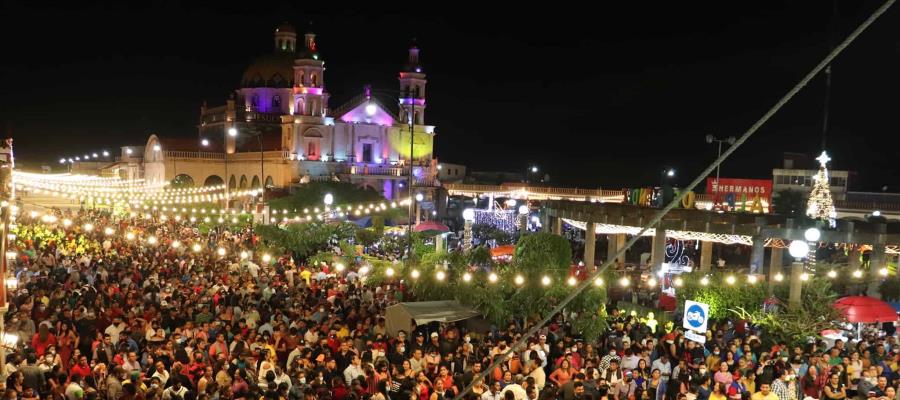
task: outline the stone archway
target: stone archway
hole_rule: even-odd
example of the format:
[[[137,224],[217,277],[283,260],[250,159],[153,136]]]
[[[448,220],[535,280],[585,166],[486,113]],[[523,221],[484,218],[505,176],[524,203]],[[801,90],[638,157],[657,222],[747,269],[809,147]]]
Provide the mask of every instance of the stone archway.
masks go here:
[[[260,186],[260,180],[259,176],[254,176],[250,187],[253,188],[259,188]]]
[[[242,175],[240,179],[239,189],[246,189],[248,184],[248,181],[246,175]]]
[[[205,181],[204,182],[204,186],[215,186],[224,185],[224,181],[220,176],[216,175],[212,175],[208,177],[207,177]]]
[[[177,188],[190,187],[194,187],[195,183],[192,177],[186,174],[180,174],[175,176],[171,183],[171,187]]]
[[[267,176],[265,182],[265,188],[270,188],[274,187],[274,182],[272,176]]]

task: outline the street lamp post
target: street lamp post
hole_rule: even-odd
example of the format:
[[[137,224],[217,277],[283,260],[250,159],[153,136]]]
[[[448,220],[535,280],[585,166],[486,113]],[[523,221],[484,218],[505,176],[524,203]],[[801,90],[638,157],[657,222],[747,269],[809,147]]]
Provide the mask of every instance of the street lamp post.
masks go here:
[[[737,139],[733,136],[723,139],[716,138],[713,134],[707,134],[706,137],[706,142],[710,144],[714,142],[718,142],[718,154],[717,159],[721,157],[722,149],[722,144],[727,142],[730,146],[734,144]],[[718,192],[720,172],[720,165],[722,164],[717,164],[716,168],[715,191],[715,203],[718,203]]]
[[[251,138],[255,136],[258,140],[259,151],[260,157],[260,178],[261,198],[261,202],[265,202],[265,185],[264,162],[264,154],[262,142],[262,132],[259,132],[249,135]],[[233,128],[229,128],[228,134],[233,137],[236,137],[238,133],[237,129],[232,127]],[[226,176],[227,174],[227,148],[226,150]]]
[[[794,259],[791,266],[791,278],[789,290],[789,307],[793,308],[797,308],[801,306],[802,285],[804,280],[808,279],[808,275],[803,271],[804,267],[802,259],[807,256],[810,250],[807,242],[802,240],[794,240],[789,246],[789,253]]]

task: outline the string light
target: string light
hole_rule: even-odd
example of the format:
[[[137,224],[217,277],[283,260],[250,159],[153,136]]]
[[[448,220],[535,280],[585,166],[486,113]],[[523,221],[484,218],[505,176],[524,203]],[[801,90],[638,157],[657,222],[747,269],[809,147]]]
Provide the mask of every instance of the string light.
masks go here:
[[[541,284],[544,286],[548,286],[551,284],[551,280],[549,276],[544,275],[541,279]]]
[[[393,277],[395,273],[394,269],[392,267],[388,267],[385,271],[385,275],[388,277]],[[464,279],[465,281],[465,277],[464,275]]]
[[[520,286],[522,286],[524,283],[524,277],[521,275],[517,275],[514,277],[514,281],[515,285]]]
[[[708,277],[705,276],[701,278],[700,283],[701,285],[706,286],[709,284],[709,280]]]
[[[749,275],[747,279],[748,283],[752,285],[757,283],[757,279],[759,279],[754,275]]]
[[[619,282],[621,286],[626,287],[627,287],[630,285],[630,281],[628,277],[622,277]]]
[[[196,243],[192,245],[192,250],[195,252],[200,252],[202,248],[200,244]]]
[[[863,276],[863,272],[861,270],[857,269],[852,274],[854,278],[860,278]]]
[[[805,272],[800,274],[800,280],[803,281],[808,281],[809,279],[809,274]]]
[[[410,277],[413,279],[417,279],[420,277],[420,273],[417,269],[413,269],[410,273]]]
[[[884,276],[888,276],[888,272],[889,272],[887,268],[885,267],[882,268],[880,268],[878,272],[880,273],[878,274],[884,277]]]
[[[151,245],[155,245],[157,243],[157,239],[155,236],[151,236],[147,238],[147,243]]]
[[[651,278],[647,280],[647,285],[650,287],[655,287],[656,283],[657,285],[657,281],[655,278]]]
[[[837,277],[837,272],[834,270],[830,270],[827,274],[828,277],[833,279]]]
[[[446,277],[446,275],[444,271],[442,270],[438,270],[435,275],[435,278],[439,281],[444,281]]]
[[[676,287],[680,287],[683,286],[683,279],[680,277],[676,277],[673,281],[673,285]]]
[[[115,232],[115,230],[114,229],[110,227],[106,227],[104,230],[105,235],[110,236],[114,234]]]
[[[268,264],[271,260],[272,256],[267,253],[266,253],[262,255],[262,260],[263,262]]]
[[[180,242],[178,240],[174,240],[171,244],[171,247],[176,249],[180,247]]]
[[[498,279],[498,276],[496,275],[497,274],[492,272],[488,275],[488,279],[490,283],[496,283]]]
[[[780,273],[776,273],[775,277],[774,275],[774,280],[778,282],[782,282],[784,280],[784,276],[783,274],[779,272]]]
[[[221,247],[220,246],[217,250],[218,255],[224,257],[226,254],[226,249]]]
[[[602,277],[599,277],[594,280],[594,285],[598,287],[603,286],[603,284],[604,282]]]
[[[135,235],[133,232],[129,232],[127,233],[126,234],[126,240],[130,240],[128,241],[134,240],[136,236]]]
[[[472,277],[472,276],[469,272],[465,272],[462,277],[462,280],[467,283],[471,281]]]

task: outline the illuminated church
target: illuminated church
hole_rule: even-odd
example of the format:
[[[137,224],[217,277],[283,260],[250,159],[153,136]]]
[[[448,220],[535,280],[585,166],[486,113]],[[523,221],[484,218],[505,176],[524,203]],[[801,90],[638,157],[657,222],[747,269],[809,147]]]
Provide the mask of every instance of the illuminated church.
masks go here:
[[[438,166],[432,155],[435,127],[425,124],[426,75],[419,61],[419,48],[411,46],[406,64],[399,72],[399,86],[396,107],[389,107],[374,96],[368,86],[361,94],[336,108],[329,107],[325,62],[313,33],[307,33],[300,39],[292,25],[282,24],[275,30],[272,52],[257,59],[244,72],[239,87],[224,105],[213,107],[201,106],[198,139],[176,139],[151,136],[146,145],[122,148],[122,160],[126,165],[129,160],[142,164],[142,176],[149,181],[176,181],[195,185],[226,184],[233,190],[257,186],[284,187],[313,180],[336,180],[352,182],[378,190],[390,199],[404,193],[410,166],[416,186],[434,186]]]

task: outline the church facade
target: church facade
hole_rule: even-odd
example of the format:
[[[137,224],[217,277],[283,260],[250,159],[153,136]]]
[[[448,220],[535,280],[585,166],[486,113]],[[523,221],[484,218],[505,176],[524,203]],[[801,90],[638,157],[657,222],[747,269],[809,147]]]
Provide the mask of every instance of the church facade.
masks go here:
[[[225,184],[235,190],[254,186],[283,187],[315,180],[340,180],[374,188],[390,199],[406,192],[406,181],[411,171],[415,186],[436,186],[437,164],[433,154],[435,127],[425,123],[427,77],[419,61],[419,48],[411,46],[406,64],[399,72],[395,107],[390,107],[373,95],[371,88],[336,108],[330,108],[325,72],[325,61],[319,51],[314,33],[306,33],[301,40],[292,25],[282,24],[275,30],[273,52],[259,58],[244,71],[240,86],[222,106],[201,106],[197,140],[151,136],[144,146],[123,147],[121,160],[123,165],[142,163],[142,177],[150,181],[173,181],[196,185]]]

